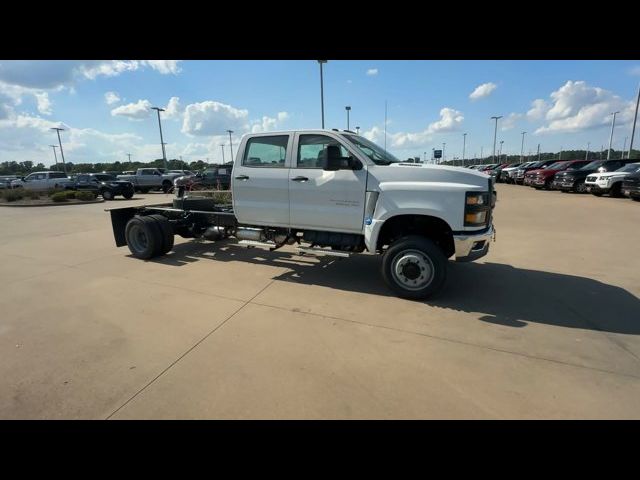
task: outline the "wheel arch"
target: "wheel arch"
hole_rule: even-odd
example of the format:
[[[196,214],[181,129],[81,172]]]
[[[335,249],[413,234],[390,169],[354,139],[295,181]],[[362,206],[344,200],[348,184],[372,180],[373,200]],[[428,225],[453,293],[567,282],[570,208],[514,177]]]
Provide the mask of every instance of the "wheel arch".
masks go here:
[[[455,248],[452,229],[446,221],[439,217],[430,215],[414,214],[400,214],[385,220],[378,234],[375,247],[376,251],[382,250],[385,245],[389,245],[394,241],[408,235],[418,235],[432,240],[435,244],[441,248],[446,258],[451,257],[455,252]]]

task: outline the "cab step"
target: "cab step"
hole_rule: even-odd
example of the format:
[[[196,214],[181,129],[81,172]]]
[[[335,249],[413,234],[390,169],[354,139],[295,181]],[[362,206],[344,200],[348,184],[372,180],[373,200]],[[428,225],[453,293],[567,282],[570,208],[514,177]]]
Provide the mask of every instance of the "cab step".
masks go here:
[[[251,240],[242,240],[238,242],[238,245],[243,246],[247,248],[258,248],[267,249],[271,251],[279,248],[275,244]]]
[[[299,254],[316,255],[323,255],[334,256],[338,257],[347,258],[351,256],[352,253],[335,250],[329,250],[321,248],[302,247],[298,247],[297,251]]]

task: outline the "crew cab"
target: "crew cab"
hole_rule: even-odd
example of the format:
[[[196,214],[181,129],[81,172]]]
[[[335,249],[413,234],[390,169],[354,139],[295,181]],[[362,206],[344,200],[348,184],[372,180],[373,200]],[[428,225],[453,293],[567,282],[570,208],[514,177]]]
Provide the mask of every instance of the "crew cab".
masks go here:
[[[585,184],[587,191],[593,195],[600,196],[604,194],[608,194],[612,197],[619,197],[623,196],[622,189],[623,180],[629,175],[640,171],[640,163],[630,163],[612,172],[598,173],[591,174],[586,177]]]
[[[233,236],[244,246],[273,250],[288,245],[297,245],[301,254],[347,256],[363,252],[382,255],[381,271],[384,282],[400,296],[412,299],[426,298],[441,290],[446,280],[448,258],[455,257],[456,261],[471,261],[486,255],[494,235],[492,213],[495,202],[493,183],[489,176],[463,168],[402,162],[374,143],[352,132],[332,130],[306,130],[248,134],[242,138],[232,170],[232,204],[217,204],[211,199],[193,197],[182,188],[178,190],[172,204],[110,209],[116,246],[127,246],[135,258],[146,259],[165,254],[172,249],[175,234],[188,238],[200,237],[214,241]]]
[[[167,194],[173,187],[173,180],[178,177],[184,175],[183,171],[176,171],[176,173],[166,172],[162,169],[156,168],[141,168],[136,170],[135,174],[131,175],[118,175],[116,180],[131,182],[136,190],[145,193],[149,192],[151,190],[162,190]]]
[[[616,160],[599,160],[593,161],[581,168],[577,170],[558,172],[555,177],[552,183],[552,188],[566,192],[570,191],[580,193],[584,193],[587,191],[585,181],[590,174],[614,171],[629,163],[635,162],[629,159],[618,159]]]
[[[23,188],[27,190],[42,191],[53,189],[62,189],[74,182],[65,173],[54,171],[46,171],[42,172],[34,172],[24,177],[11,181],[11,188]]]
[[[541,169],[532,170],[526,173],[524,184],[539,189],[550,189],[555,175],[561,171],[566,171],[577,170],[583,167],[590,162],[586,160],[569,160],[567,161],[559,161],[552,164],[545,168]]]
[[[113,175],[102,173],[95,174],[91,173],[89,174],[78,174],[75,179],[75,183],[66,187],[68,189],[87,191],[100,195],[106,200],[111,200],[116,196],[121,195],[126,199],[131,199],[134,194],[134,186],[131,182],[119,180]]]

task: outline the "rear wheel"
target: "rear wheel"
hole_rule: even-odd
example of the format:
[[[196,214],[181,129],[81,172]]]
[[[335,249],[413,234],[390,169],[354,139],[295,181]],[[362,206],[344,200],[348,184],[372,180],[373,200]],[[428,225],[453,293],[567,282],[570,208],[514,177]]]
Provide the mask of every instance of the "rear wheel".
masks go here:
[[[158,214],[154,214],[147,217],[148,218],[154,219],[161,231],[161,235],[162,245],[160,249],[160,254],[164,254],[168,252],[173,248],[174,242],[174,235],[173,228],[171,224],[167,218],[162,215]]]
[[[109,200],[113,200],[114,196],[112,192],[109,190],[107,189],[102,192],[103,199],[108,201]]]
[[[387,285],[401,297],[415,300],[428,298],[441,290],[446,279],[447,260],[440,248],[429,239],[419,236],[408,236],[395,241],[384,254],[382,265],[382,276]]]
[[[160,254],[163,244],[163,237],[159,226],[155,220],[148,217],[139,216],[135,216],[127,222],[125,230],[125,238],[129,249],[133,256],[140,259],[149,259]]]
[[[171,182],[167,180],[164,180],[162,184],[162,191],[165,193],[169,193],[171,190],[173,186]]]
[[[579,193],[586,193],[586,186],[584,182],[585,181],[578,181],[574,186],[574,192]]]
[[[127,191],[123,193],[123,197],[126,199],[131,199],[134,195],[134,191]]]

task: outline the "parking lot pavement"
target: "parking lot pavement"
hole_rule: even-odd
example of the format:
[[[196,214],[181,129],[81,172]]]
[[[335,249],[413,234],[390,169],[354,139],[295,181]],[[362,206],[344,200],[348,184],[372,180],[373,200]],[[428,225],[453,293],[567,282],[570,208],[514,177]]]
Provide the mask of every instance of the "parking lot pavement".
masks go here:
[[[411,302],[394,297],[381,282],[378,257],[360,256],[349,259],[299,257],[288,248],[273,252],[247,250],[227,242],[212,244],[176,238],[174,253],[145,263],[129,256],[127,248],[115,248],[106,207],[163,201],[171,196],[149,194],[140,199],[88,205],[29,208],[0,208],[0,277],[2,281],[0,301],[0,418],[640,418],[640,279],[635,241],[640,233],[640,205],[629,200],[547,192],[500,184],[495,215],[497,239],[486,258],[471,264],[451,264],[446,291],[430,302]]]

